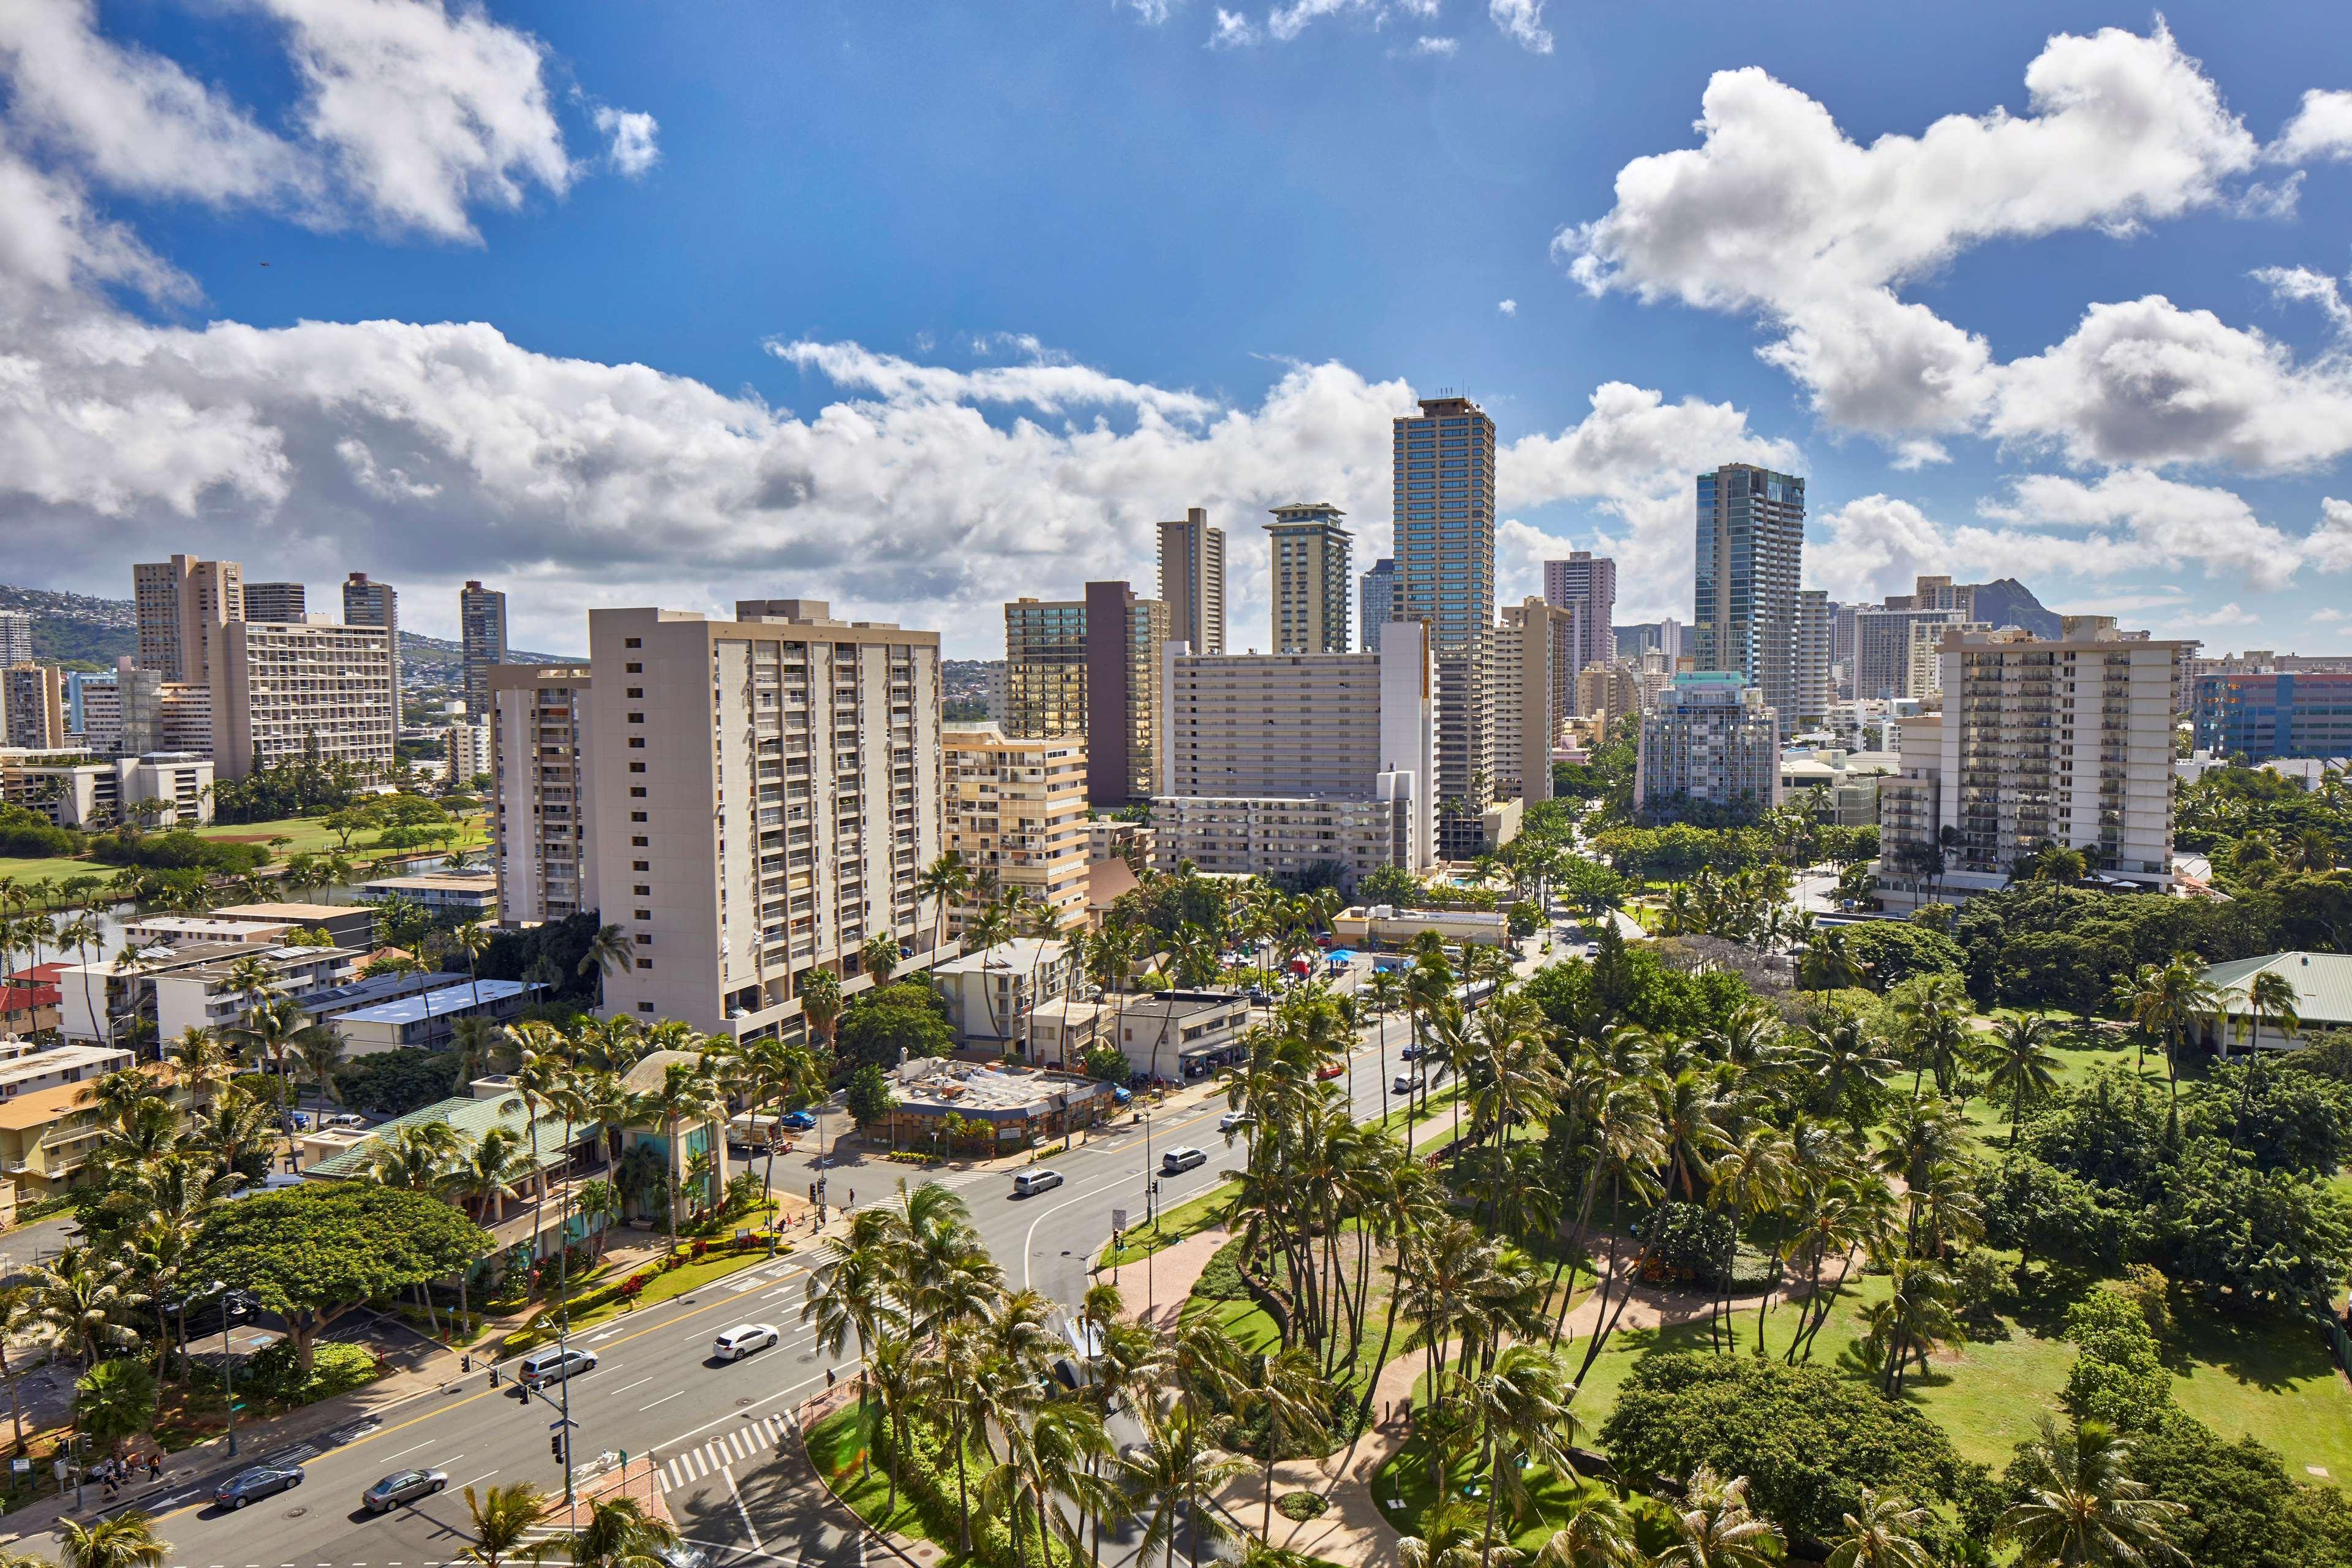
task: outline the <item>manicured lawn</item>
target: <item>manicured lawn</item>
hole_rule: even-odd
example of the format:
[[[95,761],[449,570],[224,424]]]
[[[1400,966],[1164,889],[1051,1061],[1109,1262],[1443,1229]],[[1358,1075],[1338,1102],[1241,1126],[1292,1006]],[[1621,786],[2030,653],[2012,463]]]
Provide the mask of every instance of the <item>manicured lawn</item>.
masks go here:
[[[60,858],[0,858],[0,878],[13,880],[19,888],[30,890],[42,885],[78,876],[92,876],[102,879],[113,876],[114,868],[91,861]]]
[[[268,846],[270,839],[281,837],[290,841],[272,849],[278,860],[298,853],[326,853],[337,850],[340,837],[327,827],[323,818],[296,817],[248,824],[214,825],[194,830],[202,837]],[[478,815],[461,819],[452,847],[474,847],[486,843],[485,817]],[[356,861],[376,852],[378,831],[371,829],[352,835],[347,854]],[[420,843],[413,848],[430,851],[435,846]]]
[[[1496,1517],[1514,1547],[1526,1553],[1538,1550],[1586,1500],[1608,1490],[1602,1484],[1560,1474],[1540,1465],[1522,1470],[1522,1479],[1532,1495],[1534,1512],[1515,1519],[1506,1502],[1496,1504]],[[1386,1520],[1402,1534],[1417,1536],[1423,1518],[1436,1499],[1425,1445],[1417,1437],[1400,1449],[1372,1480],[1375,1501]],[[1483,1510],[1486,1500],[1474,1456],[1462,1456],[1447,1469],[1444,1483],[1447,1495]],[[1645,1552],[1664,1549],[1669,1527],[1659,1505],[1637,1495],[1627,1500],[1634,1511],[1639,1542]]]
[[[772,1259],[763,1247],[741,1252],[713,1251],[701,1260],[686,1263],[649,1279],[635,1300],[635,1308],[640,1309],[690,1293],[703,1286]],[[556,1338],[552,1308],[543,1308],[529,1325],[509,1336],[502,1348],[503,1353],[514,1354]],[[633,1310],[629,1302],[615,1297],[586,1306],[574,1306],[570,1316],[570,1332],[577,1333]],[[608,1271],[591,1278],[585,1289],[576,1292],[573,1300],[604,1294],[625,1276]],[[788,1243],[774,1256],[782,1257],[793,1250]]]
[[[1132,1225],[1117,1247],[1107,1244],[1097,1258],[1097,1268],[1112,1268],[1144,1258],[1222,1223],[1239,1188],[1239,1183],[1228,1181],[1175,1207],[1160,1210],[1153,1226]]]

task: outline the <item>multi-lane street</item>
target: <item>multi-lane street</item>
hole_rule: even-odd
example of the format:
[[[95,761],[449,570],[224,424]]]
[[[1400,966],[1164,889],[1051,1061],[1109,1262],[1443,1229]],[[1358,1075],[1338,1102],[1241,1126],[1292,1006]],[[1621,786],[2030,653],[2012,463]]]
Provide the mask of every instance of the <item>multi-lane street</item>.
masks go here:
[[[793,1457],[788,1412],[824,1387],[829,1366],[848,1376],[857,1348],[824,1356],[798,1323],[807,1277],[803,1256],[780,1258],[680,1299],[597,1326],[576,1340],[600,1361],[570,1386],[575,1464],[606,1452],[626,1453],[633,1476],[650,1467],[684,1535],[719,1560],[825,1564],[863,1562],[862,1550]],[[211,1505],[211,1486],[238,1467],[222,1460],[156,1506],[173,1563],[197,1568],[415,1568],[448,1563],[470,1539],[461,1489],[524,1480],[560,1489],[562,1470],[549,1447],[556,1410],[516,1389],[510,1361],[493,1389],[483,1368],[388,1411],[374,1427],[343,1429],[285,1454],[248,1436],[238,1463],[281,1457],[300,1459],[305,1484],[233,1512]],[[1048,1161],[1066,1183],[1029,1200],[1013,1197],[1010,1172],[951,1172],[937,1178],[963,1193],[983,1241],[1014,1285],[1031,1284],[1072,1305],[1091,1282],[1087,1267],[1108,1238],[1115,1208],[1141,1224],[1147,1179],[1158,1176],[1158,1205],[1168,1209],[1216,1185],[1233,1161],[1216,1127],[1224,1103],[1185,1096],[1184,1102],[1097,1132]],[[824,1173],[829,1201],[887,1202],[899,1180],[922,1181],[920,1171],[845,1152]],[[361,1509],[360,1493],[382,1477],[415,1467],[446,1472],[446,1490],[373,1517]],[[1391,1022],[1386,1069],[1369,1034],[1349,1065],[1357,1114],[1377,1117],[1403,1030]],[[730,1363],[713,1358],[716,1335],[741,1321],[775,1323],[782,1342]],[[776,1188],[799,1193],[813,1179],[814,1142],[775,1169]],[[1181,1175],[1157,1176],[1160,1155],[1181,1143],[1208,1150],[1210,1162]],[[1157,1283],[1150,1268],[1129,1265],[1119,1283],[1139,1309]]]

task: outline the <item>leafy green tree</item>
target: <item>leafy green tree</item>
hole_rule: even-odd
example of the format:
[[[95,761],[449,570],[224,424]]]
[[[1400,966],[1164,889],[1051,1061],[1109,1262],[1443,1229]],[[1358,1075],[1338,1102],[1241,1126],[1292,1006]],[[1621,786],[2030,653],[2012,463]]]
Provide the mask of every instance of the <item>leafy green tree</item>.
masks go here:
[[[397,1187],[335,1182],[254,1195],[214,1212],[197,1236],[194,1272],[256,1293],[264,1303],[285,1317],[296,1345],[298,1363],[307,1378],[320,1334],[350,1310],[368,1301],[454,1274],[480,1258],[491,1245],[488,1235],[439,1198]]]
[[[897,1101],[888,1075],[878,1066],[866,1062],[853,1072],[845,1091],[845,1106],[856,1124],[862,1130],[879,1125],[887,1120]]]
[[[2097,1420],[2118,1431],[2137,1432],[2157,1425],[2172,1408],[2172,1379],[2160,1361],[2160,1346],[2141,1307],[2114,1289],[2095,1289],[2068,1309],[2065,1335],[2079,1351],[2061,1398],[2076,1421]]]
[[[72,1404],[75,1424],[83,1435],[110,1453],[127,1439],[152,1430],[157,1399],[156,1377],[144,1360],[129,1356],[99,1363],[76,1382]]]
[[[881,985],[851,1000],[840,1020],[836,1059],[844,1068],[868,1065],[894,1070],[902,1059],[943,1057],[953,1048],[954,1037],[944,1000],[929,986],[917,981],[893,985]]]
[[[2333,1485],[2316,1485],[2291,1476],[2278,1453],[2251,1436],[2231,1443],[2185,1413],[2174,1410],[2150,1430],[2134,1436],[2131,1468],[2153,1498],[2182,1508],[2170,1528],[2175,1544],[2199,1568],[2337,1568],[2352,1562],[2352,1506]]]

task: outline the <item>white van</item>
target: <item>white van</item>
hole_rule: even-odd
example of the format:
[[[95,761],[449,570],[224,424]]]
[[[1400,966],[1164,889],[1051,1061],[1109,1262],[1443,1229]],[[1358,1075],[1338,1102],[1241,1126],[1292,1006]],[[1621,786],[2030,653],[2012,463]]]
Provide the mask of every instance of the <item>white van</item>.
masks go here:
[[[561,1382],[595,1368],[599,1359],[594,1352],[577,1349],[549,1348],[534,1352],[525,1358],[519,1368],[518,1380],[524,1388],[536,1388]]]
[[[1162,1157],[1161,1172],[1166,1175],[1179,1174],[1206,1163],[1208,1157],[1204,1152],[1197,1148],[1186,1146],[1169,1151]]]
[[[1013,1184],[1013,1195],[1025,1198],[1063,1184],[1065,1178],[1061,1173],[1051,1169],[1038,1169],[1016,1173]]]

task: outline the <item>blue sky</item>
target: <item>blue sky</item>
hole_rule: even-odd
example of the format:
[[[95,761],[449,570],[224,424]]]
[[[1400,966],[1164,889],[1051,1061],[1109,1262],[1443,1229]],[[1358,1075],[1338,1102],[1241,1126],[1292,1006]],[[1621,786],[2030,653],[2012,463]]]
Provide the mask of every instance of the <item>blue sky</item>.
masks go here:
[[[951,654],[1001,652],[1000,600],[1128,574],[1150,591],[1150,520],[1206,503],[1234,538],[1234,645],[1265,641],[1263,508],[1288,499],[1333,499],[1356,518],[1362,564],[1387,546],[1386,418],[1441,386],[1468,390],[1500,426],[1504,593],[1536,592],[1542,555],[1574,544],[1619,555],[1622,619],[1687,613],[1689,474],[1728,458],[1780,462],[1812,475],[1808,579],[1846,598],[1901,589],[1914,570],[2021,576],[2045,598],[2225,646],[2336,649],[2352,553],[2352,13],[2273,4],[2154,13],[2081,5],[1562,6],[1559,0],[1037,1],[931,6],[801,3],[455,5],[413,0],[12,0],[0,19],[0,578],[126,597],[131,561],[186,548],[327,587],[354,567],[401,585],[407,625],[448,632],[465,576],[507,585],[524,646],[579,648],[587,603],[720,608],[739,592],[809,595],[945,632]]]

